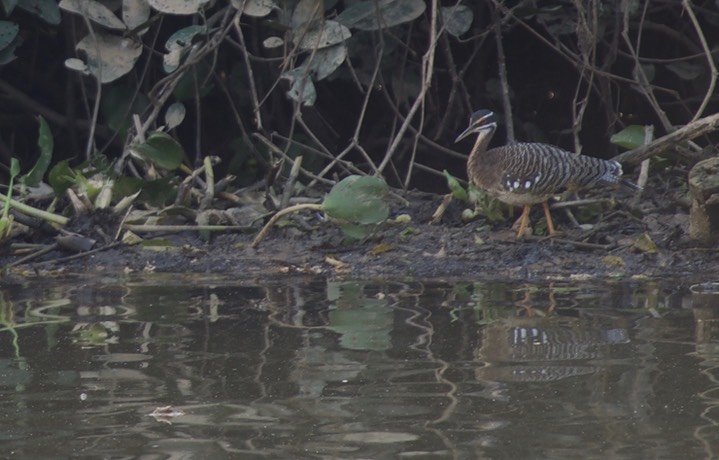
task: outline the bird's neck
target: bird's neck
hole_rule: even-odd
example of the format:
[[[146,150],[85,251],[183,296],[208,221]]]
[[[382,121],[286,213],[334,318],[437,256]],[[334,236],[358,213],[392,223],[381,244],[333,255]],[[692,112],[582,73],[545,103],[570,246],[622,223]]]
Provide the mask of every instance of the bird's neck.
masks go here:
[[[480,131],[478,135],[468,160],[468,170],[472,171],[476,170],[477,166],[476,164],[479,160],[482,155],[487,151],[489,144],[493,136],[495,129],[493,128],[485,131]]]

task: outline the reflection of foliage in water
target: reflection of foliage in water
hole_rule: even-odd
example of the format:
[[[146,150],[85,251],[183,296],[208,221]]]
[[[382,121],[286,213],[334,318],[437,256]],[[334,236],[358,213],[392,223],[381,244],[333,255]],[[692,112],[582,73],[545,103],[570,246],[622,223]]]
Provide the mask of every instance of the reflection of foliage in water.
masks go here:
[[[4,291],[0,291],[0,324],[5,328],[4,330],[9,332],[13,336],[12,343],[16,358],[20,359],[20,350],[18,342],[18,334],[15,328],[15,317],[13,307],[13,303],[8,301]]]
[[[344,348],[358,350],[388,350],[391,346],[391,334],[393,313],[385,298],[367,297],[364,291],[365,283],[355,282],[328,282],[327,291],[328,300],[334,302],[334,306],[329,313],[329,320],[328,329],[340,334],[340,343]]]

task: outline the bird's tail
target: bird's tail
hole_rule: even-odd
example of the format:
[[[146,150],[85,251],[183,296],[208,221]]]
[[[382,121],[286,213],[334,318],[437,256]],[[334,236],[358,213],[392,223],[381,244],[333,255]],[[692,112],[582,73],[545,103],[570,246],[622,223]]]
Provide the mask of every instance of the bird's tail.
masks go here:
[[[642,187],[627,179],[620,179],[620,182],[619,180],[620,185],[624,186],[632,190],[638,191],[643,189]]]
[[[615,161],[611,160],[609,162],[610,167],[601,180],[612,183],[617,183],[632,190],[642,190],[642,187],[627,179],[621,178],[623,172],[621,164]]]

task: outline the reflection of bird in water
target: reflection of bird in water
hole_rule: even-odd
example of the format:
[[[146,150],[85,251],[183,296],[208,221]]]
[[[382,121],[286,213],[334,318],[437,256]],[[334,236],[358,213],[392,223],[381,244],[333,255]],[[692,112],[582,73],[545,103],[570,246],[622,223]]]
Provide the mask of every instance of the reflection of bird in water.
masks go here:
[[[600,159],[572,153],[548,144],[538,143],[518,143],[487,149],[497,126],[497,119],[492,111],[481,109],[471,115],[469,127],[457,137],[455,143],[474,133],[478,135],[468,159],[467,171],[470,181],[489,194],[508,204],[523,207],[518,236],[523,237],[528,223],[531,204],[542,203],[550,235],[557,234],[552,221],[547,200],[556,193],[565,190],[576,191],[600,182],[614,184],[619,183],[622,172],[621,165],[616,161]]]

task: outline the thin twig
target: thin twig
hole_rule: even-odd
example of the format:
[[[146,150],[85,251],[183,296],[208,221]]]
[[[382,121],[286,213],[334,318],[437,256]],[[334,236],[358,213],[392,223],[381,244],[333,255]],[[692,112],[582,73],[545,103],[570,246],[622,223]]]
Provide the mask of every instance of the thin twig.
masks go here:
[[[514,127],[510,97],[510,90],[507,78],[507,73],[505,56],[502,38],[502,25],[499,19],[498,11],[496,7],[492,9],[492,16],[494,25],[493,29],[497,53],[498,76],[500,80],[502,105],[504,109],[504,117],[505,121],[504,125],[506,129],[506,140],[509,145],[516,141]]]
[[[284,160],[294,164],[294,160],[288,156],[278,147],[268,139],[264,136],[258,133],[253,133],[252,137],[257,139],[270,149],[270,151],[281,156]],[[303,168],[301,168],[300,171],[303,175],[315,181],[330,185],[332,185],[336,182],[324,178],[314,174],[310,172]]]
[[[629,6],[626,4],[631,0],[622,0],[622,10],[624,13],[622,36],[628,49],[634,60],[634,68],[633,74],[637,81],[637,86],[640,90],[660,120],[665,131],[670,132],[673,130],[673,125],[669,120],[665,112],[661,107],[655,95],[649,79],[640,61],[639,54],[639,50],[641,45],[642,29],[648,7],[650,2],[645,2],[638,28],[636,43],[636,49],[629,36],[630,24],[630,13],[628,10]]]
[[[95,144],[95,131],[99,114],[102,91],[102,69],[104,64],[101,58],[101,54],[99,42],[93,26],[86,12],[83,12],[82,16],[92,39],[95,45],[95,51],[98,62],[97,61],[96,67],[97,73],[93,72],[93,76],[95,80],[96,88],[95,100],[92,113],[92,118],[85,151],[85,158],[87,161],[91,160],[93,148]]]
[[[345,156],[354,149],[357,148],[371,167],[373,171],[377,171],[377,168],[373,161],[364,149],[359,148],[359,140],[360,132],[364,122],[373,87],[378,77],[382,61],[381,57],[384,51],[383,41],[381,39],[377,54],[377,58],[370,81],[367,86],[362,105],[350,144],[341,152],[334,157],[316,177],[323,178]],[[307,187],[313,187],[317,181],[313,179]]]
[[[147,132],[154,123],[155,123],[166,103],[173,95],[173,91],[187,71],[200,62],[204,57],[222,44],[225,37],[233,27],[232,23],[222,25],[219,31],[212,35],[208,41],[200,48],[191,50],[185,62],[180,65],[177,69],[154,85],[150,93],[150,98],[153,102],[152,109],[131,141],[130,145],[139,141],[137,136],[141,133]],[[130,153],[130,149],[126,148],[122,156],[115,166],[117,172],[121,172],[127,158]],[[221,12],[227,11],[224,8]]]
[[[277,212],[267,223],[261,230],[252,242],[251,247],[256,248],[266,236],[267,236],[274,225],[279,219],[285,215],[302,210],[309,209],[311,210],[322,211],[324,208],[322,204],[304,203],[285,208]]]
[[[52,251],[59,248],[59,243],[53,243],[42,248],[30,254],[15,261],[9,263],[2,267],[3,271],[9,268],[27,263]]]
[[[303,156],[299,155],[294,158],[294,162],[287,180],[284,185],[283,194],[280,203],[279,209],[283,209],[287,207],[293,192],[294,186],[296,182],[303,160]]]
[[[607,204],[612,203],[612,200],[607,199],[603,198],[592,198],[588,199],[580,199],[568,201],[562,201],[554,202],[550,205],[550,209],[558,209],[572,207],[584,206],[596,204]]]
[[[639,188],[635,193],[633,200],[633,204],[634,206],[638,205],[645,186],[648,180],[650,163],[650,159],[646,159],[641,162],[640,173],[636,183]],[[644,128],[644,145],[650,144],[653,140],[654,136],[654,125],[646,125]]]
[[[139,224],[125,224],[124,228],[135,233],[153,233],[160,232],[175,233],[189,231],[208,231],[231,232],[237,231],[242,232],[252,231],[252,227],[247,226],[227,225],[161,225]]]
[[[704,34],[702,30],[689,0],[683,0],[682,4],[685,10],[688,14],[699,38],[710,69],[710,82],[701,105],[697,110],[692,119],[693,122],[698,119],[704,112],[709,102],[714,96],[714,91],[716,84],[718,73],[713,57],[713,54],[708,45]]]
[[[376,173],[381,174],[390,162],[402,140],[408,126],[423,103],[432,81],[434,66],[434,62],[437,40],[437,29],[436,25],[438,10],[437,0],[432,0],[430,13],[432,23],[430,28],[429,47],[422,59],[422,85],[419,93],[408,113],[405,121],[400,127],[396,135],[394,140],[388,149],[382,161],[377,169]]]
[[[41,265],[53,263],[59,264],[78,259],[90,256],[100,252],[104,251],[123,245],[124,243],[117,241],[107,245],[97,248],[83,252],[60,258],[54,259],[38,262],[34,265]]]

